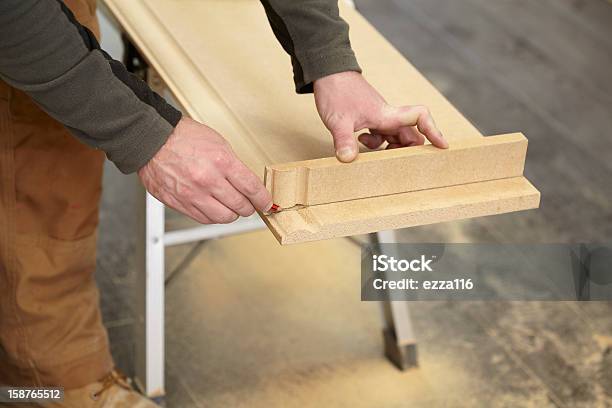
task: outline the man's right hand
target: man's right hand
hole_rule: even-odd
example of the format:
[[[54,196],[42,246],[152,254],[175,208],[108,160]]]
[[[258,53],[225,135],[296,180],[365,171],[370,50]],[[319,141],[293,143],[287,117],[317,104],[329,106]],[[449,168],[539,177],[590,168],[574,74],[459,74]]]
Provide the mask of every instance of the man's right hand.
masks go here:
[[[235,221],[240,216],[249,216],[254,213],[255,209],[266,212],[272,207],[272,197],[259,178],[253,173],[237,158],[228,142],[214,130],[189,118],[183,117],[163,146],[149,162],[137,172],[146,189],[160,201],[203,224],[228,223]]]

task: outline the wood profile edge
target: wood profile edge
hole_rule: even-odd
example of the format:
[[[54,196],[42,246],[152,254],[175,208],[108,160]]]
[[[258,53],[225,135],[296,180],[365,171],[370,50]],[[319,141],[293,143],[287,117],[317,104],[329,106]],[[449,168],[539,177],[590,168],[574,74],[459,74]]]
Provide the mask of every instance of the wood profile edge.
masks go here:
[[[468,149],[510,143],[526,143],[527,145],[528,140],[523,133],[518,132],[516,133],[503,134],[477,138],[471,138],[454,141],[450,145],[449,149],[440,149],[430,144],[403,148],[399,149],[369,151],[360,153],[357,159],[350,163],[345,163],[341,162],[335,157],[329,157],[282,163],[277,163],[266,166],[271,169],[278,170],[286,170],[301,167],[312,169],[346,166],[356,166],[362,163],[367,162],[407,157],[426,154],[442,154],[458,150]]]
[[[431,155],[431,159],[442,160],[469,150],[477,151],[481,149],[496,149],[497,152],[502,145],[515,145],[508,151],[513,151],[517,160],[507,174],[496,173],[492,178],[483,177],[479,179],[466,180],[462,181],[468,183],[508,177],[519,176],[523,174],[527,150],[527,140],[521,132],[502,135],[458,141],[449,148],[442,150],[430,145],[413,147],[409,148],[362,153],[358,159],[351,163],[341,163],[334,157],[271,165],[265,167],[264,183],[273,196],[273,201],[283,209],[292,208],[299,205],[315,205],[344,200],[366,198],[367,194],[345,194],[339,199],[333,199],[321,200],[321,185],[310,185],[314,183],[320,183],[330,175],[335,183],[339,183],[354,173],[370,174],[373,163],[378,162],[387,167],[411,158],[423,158]],[[371,196],[386,195],[418,190],[419,188],[412,190],[405,187],[401,189],[384,191],[373,191]],[[431,188],[446,187],[438,182],[438,185],[432,185]],[[309,196],[311,189],[313,196]],[[457,180],[451,185],[457,184]]]
[[[300,215],[298,211],[289,211],[283,214],[286,219],[281,220],[273,216],[266,222],[281,245],[287,245],[336,238],[352,235],[370,233],[385,229],[408,228],[416,226],[440,223],[463,219],[497,215],[513,212],[532,210],[540,207],[541,201],[541,194],[526,177],[519,177],[514,179],[520,183],[506,184],[511,188],[500,195],[491,194],[488,198],[469,203],[460,200],[443,207],[425,208],[402,214],[395,214],[383,217],[372,217],[365,214],[362,220],[358,221],[354,220],[345,224],[342,220],[332,223],[327,222],[315,225],[300,226],[292,220],[308,221],[307,218],[317,219],[317,206],[305,208]],[[332,203],[325,206],[343,206],[347,203]],[[456,186],[441,188],[441,190],[452,189]],[[310,217],[304,218],[304,210],[308,213]],[[472,183],[477,186],[482,183]],[[372,199],[367,197],[364,201]]]

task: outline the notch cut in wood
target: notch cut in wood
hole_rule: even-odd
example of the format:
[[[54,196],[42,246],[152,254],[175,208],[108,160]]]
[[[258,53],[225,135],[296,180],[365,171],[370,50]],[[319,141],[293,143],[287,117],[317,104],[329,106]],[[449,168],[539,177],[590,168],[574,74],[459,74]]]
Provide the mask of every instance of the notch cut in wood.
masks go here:
[[[362,153],[353,163],[342,163],[333,157],[266,166],[265,177],[266,187],[271,191],[274,202],[284,209],[299,206],[309,206],[437,188],[522,176],[527,152],[527,139],[520,133],[460,140],[452,143],[449,149],[443,150],[430,145]]]

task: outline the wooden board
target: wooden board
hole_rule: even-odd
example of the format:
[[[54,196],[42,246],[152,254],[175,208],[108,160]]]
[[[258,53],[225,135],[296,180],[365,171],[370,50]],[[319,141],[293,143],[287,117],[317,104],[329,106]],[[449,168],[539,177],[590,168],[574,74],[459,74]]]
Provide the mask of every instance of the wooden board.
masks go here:
[[[286,163],[333,157],[334,153],[332,139],[318,117],[312,95],[295,95],[292,83],[290,61],[275,39],[259,2],[252,0],[221,1],[217,0],[105,0],[105,4],[159,74],[187,114],[217,130],[227,138],[240,158],[257,174],[263,177],[265,167]],[[467,141],[482,142],[481,133],[465,118],[356,11],[342,5],[341,13],[351,26],[351,41],[367,79],[393,104],[423,104],[430,108],[439,127],[451,144]],[[310,235],[308,239],[319,239],[362,233],[364,228],[357,228],[360,219],[369,225],[369,231],[418,225],[414,205],[404,205],[405,199],[361,198],[350,205],[354,221],[343,223],[346,203],[315,205],[302,212],[323,223],[324,235]],[[490,205],[485,211],[471,211],[469,216],[492,214],[535,207],[534,200],[517,200],[523,205],[509,204],[474,188],[448,190],[444,187],[430,198],[441,201],[430,203],[438,217],[423,218],[423,224],[453,219],[444,210],[461,190],[469,202]],[[294,229],[294,221],[287,211],[265,220],[281,242],[298,242],[298,238],[282,239]],[[522,186],[513,192],[532,197],[535,189],[528,191]],[[432,161],[443,160],[444,151],[432,152]],[[375,202],[378,207],[379,225],[370,211]],[[445,203],[446,194],[454,198]],[[390,222],[388,216],[394,217],[397,222]],[[380,181],[384,184],[390,175]]]
[[[527,149],[527,140],[521,133],[482,138],[474,138],[455,141],[448,150],[440,150],[430,145],[399,149],[363,153],[353,163],[341,163],[335,158],[325,158],[266,166],[265,186],[271,191],[274,203],[285,209],[298,205],[308,206],[436,188],[483,181],[522,176]]]
[[[281,244],[290,244],[364,233],[401,228],[496,214],[533,208],[539,206],[540,194],[524,177],[513,178],[461,185],[365,199],[326,204],[278,213],[264,219]]]

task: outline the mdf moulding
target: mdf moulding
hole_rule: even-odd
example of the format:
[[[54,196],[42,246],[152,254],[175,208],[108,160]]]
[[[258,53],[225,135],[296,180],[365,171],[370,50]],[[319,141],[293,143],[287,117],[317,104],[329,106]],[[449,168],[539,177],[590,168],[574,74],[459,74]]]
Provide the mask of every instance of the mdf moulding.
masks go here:
[[[442,150],[430,145],[363,153],[353,163],[341,163],[335,158],[327,158],[266,166],[265,186],[271,191],[274,202],[282,208],[289,208],[297,205],[309,206],[414,191],[499,179],[522,176],[525,162],[527,147],[527,140],[521,133],[482,138],[475,138],[459,140],[453,143],[448,149]]]

